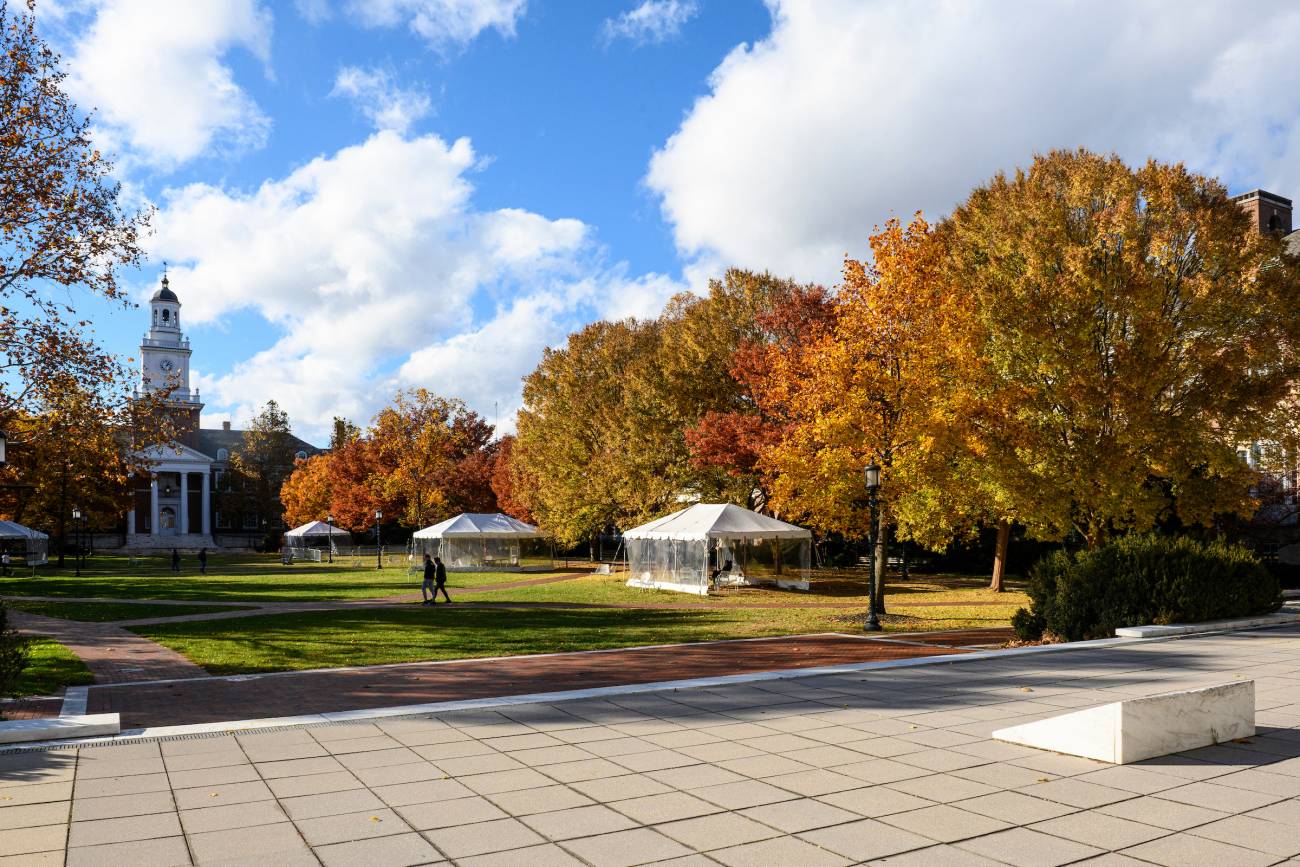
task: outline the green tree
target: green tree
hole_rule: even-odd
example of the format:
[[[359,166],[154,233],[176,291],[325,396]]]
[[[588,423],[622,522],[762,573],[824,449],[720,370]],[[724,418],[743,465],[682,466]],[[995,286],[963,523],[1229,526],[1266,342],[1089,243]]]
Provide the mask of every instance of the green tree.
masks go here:
[[[230,490],[222,495],[222,509],[234,513],[252,511],[266,523],[269,532],[280,527],[284,521],[280,493],[285,481],[294,470],[297,447],[288,415],[274,400],[270,400],[245,429],[241,444],[232,452],[230,460]]]

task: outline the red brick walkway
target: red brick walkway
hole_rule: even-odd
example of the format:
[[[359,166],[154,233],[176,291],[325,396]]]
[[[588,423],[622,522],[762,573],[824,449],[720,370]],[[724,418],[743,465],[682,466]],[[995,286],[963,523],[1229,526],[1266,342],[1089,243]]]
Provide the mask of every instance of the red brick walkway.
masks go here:
[[[116,625],[55,619],[11,609],[8,613],[11,624],[23,633],[48,636],[67,647],[85,663],[100,684],[163,679],[207,677],[207,672],[180,654]]]
[[[817,635],[754,641],[711,642],[679,646],[513,658],[413,664],[158,683],[140,683],[90,688],[89,713],[120,712],[123,729],[287,716],[527,694],[841,664],[902,659],[970,652],[967,648],[871,640],[851,636]],[[984,629],[967,634],[969,638],[987,639]],[[917,635],[907,641],[923,641]]]

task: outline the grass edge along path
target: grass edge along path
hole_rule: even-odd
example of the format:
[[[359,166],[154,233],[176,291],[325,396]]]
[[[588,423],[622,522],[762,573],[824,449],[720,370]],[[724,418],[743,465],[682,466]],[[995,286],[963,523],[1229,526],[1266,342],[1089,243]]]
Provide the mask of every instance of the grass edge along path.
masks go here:
[[[45,617],[82,622],[105,623],[154,617],[176,617],[232,611],[257,610],[255,605],[166,605],[131,602],[105,602],[32,600],[8,598],[3,601],[4,607]]]
[[[29,662],[17,681],[13,696],[18,697],[56,694],[64,687],[94,684],[95,678],[83,661],[65,646],[54,640],[42,637],[29,637],[28,642]]]
[[[132,631],[175,651],[217,676],[292,670],[536,654],[827,632],[857,633],[861,628],[862,613],[839,609],[753,610],[727,608],[662,610],[623,608],[482,607],[470,604],[430,608],[418,605],[348,611],[275,614],[228,620],[179,622],[135,627]],[[891,615],[886,624],[890,632],[1007,626],[1009,611],[983,609],[976,618],[951,619],[940,616]]]

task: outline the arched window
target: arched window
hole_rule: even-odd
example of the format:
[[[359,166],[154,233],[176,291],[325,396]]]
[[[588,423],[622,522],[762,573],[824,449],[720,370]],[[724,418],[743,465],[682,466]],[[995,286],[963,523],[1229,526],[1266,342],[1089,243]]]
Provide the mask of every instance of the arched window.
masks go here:
[[[1270,233],[1280,231],[1280,220],[1276,214],[1271,214],[1268,220],[1268,230]]]
[[[162,529],[176,529],[176,513],[172,508],[167,507],[160,510],[160,522]]]
[[[168,322],[170,317],[170,311],[164,308],[162,312],[162,319],[164,323]]]
[[[308,456],[305,450],[300,450],[295,454],[295,458],[299,460],[305,460]]]
[[[228,449],[224,448],[219,448],[216,453],[216,459],[219,461],[225,461],[229,459],[229,453]]]

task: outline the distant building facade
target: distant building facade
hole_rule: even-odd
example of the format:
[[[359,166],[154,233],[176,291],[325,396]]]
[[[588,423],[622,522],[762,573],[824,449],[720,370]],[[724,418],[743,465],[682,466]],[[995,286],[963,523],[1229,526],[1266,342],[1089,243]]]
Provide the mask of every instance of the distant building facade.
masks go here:
[[[218,547],[218,542],[237,547],[251,546],[278,528],[278,517],[259,515],[250,504],[240,505],[239,498],[229,496],[228,474],[231,458],[243,445],[243,432],[224,422],[221,428],[210,429],[201,427],[202,402],[198,391],[190,386],[191,345],[181,328],[181,303],[164,275],[160,287],[150,299],[150,326],[140,346],[141,373],[139,393],[170,389],[164,406],[177,428],[177,440],[145,452],[154,469],[148,477],[137,477],[132,507],[125,516],[125,545],[133,549]],[[296,437],[291,440],[287,462],[317,454],[322,450]]]

